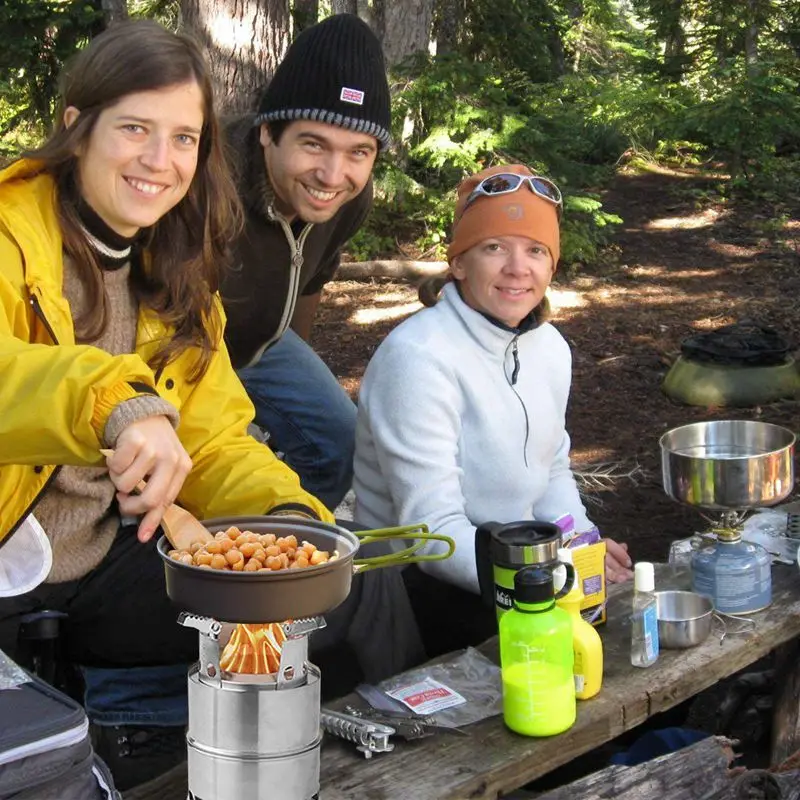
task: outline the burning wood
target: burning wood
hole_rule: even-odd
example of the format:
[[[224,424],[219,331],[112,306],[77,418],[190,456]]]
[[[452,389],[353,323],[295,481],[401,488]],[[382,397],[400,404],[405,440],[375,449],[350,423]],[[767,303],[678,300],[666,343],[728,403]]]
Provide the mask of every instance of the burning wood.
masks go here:
[[[220,666],[225,671],[242,674],[268,674],[278,672],[282,646],[287,637],[280,623],[265,623],[263,624],[238,624],[223,651],[220,658]]]

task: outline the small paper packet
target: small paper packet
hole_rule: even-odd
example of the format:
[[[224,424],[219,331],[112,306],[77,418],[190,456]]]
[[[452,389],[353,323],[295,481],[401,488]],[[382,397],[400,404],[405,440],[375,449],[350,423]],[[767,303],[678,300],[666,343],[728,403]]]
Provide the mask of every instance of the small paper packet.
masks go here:
[[[398,687],[387,692],[392,697],[398,700],[415,713],[422,716],[427,716],[439,711],[465,703],[467,699],[441,682],[426,677],[419,681],[405,686]]]

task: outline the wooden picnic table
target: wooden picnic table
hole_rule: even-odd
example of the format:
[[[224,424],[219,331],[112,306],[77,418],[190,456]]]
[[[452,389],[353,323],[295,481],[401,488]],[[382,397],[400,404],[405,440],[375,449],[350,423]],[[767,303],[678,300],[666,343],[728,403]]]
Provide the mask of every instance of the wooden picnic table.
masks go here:
[[[656,664],[647,669],[633,668],[629,661],[629,612],[633,583],[610,587],[607,623],[601,628],[605,664],[603,686],[596,698],[579,702],[576,725],[563,734],[541,740],[516,735],[505,728],[500,715],[466,727],[469,737],[439,735],[412,742],[399,742],[393,752],[365,759],[352,744],[327,738],[323,744],[320,800],[411,800],[467,800],[473,798],[495,798],[512,791],[628,731],[655,714],[671,708],[778,649],[782,674],[776,677],[775,719],[773,725],[773,763],[778,763],[800,748],[797,717],[800,712],[800,670],[795,639],[800,633],[800,575],[796,566],[778,565],[773,566],[773,602],[768,609],[749,616],[756,624],[752,635],[726,635],[722,644],[714,633],[701,645],[687,650],[663,650]],[[688,588],[689,571],[658,564],[656,575],[658,589]],[[497,638],[482,647],[483,652],[497,660]],[[347,697],[332,706],[362,705],[356,697]]]
[[[467,800],[499,797],[573,760],[642,723],[656,713],[665,711],[777,650],[780,675],[776,677],[776,689],[772,763],[778,764],[800,749],[800,656],[797,638],[800,633],[800,575],[796,566],[777,565],[773,567],[773,602],[768,609],[748,617],[756,621],[755,632],[748,637],[727,635],[722,645],[714,632],[702,645],[686,650],[663,650],[656,664],[647,669],[634,669],[629,662],[629,612],[633,582],[610,587],[607,623],[600,629],[604,647],[604,675],[602,691],[592,700],[579,701],[577,722],[568,732],[542,740],[519,736],[506,729],[499,715],[464,728],[470,736],[438,735],[413,742],[398,742],[393,752],[365,759],[353,744],[325,736],[322,749],[320,800]],[[125,793],[125,800],[186,800],[186,768],[185,763],[163,777]],[[657,564],[657,589],[689,588],[689,571]],[[494,637],[479,649],[497,662],[497,641]],[[329,705],[340,708],[347,704],[362,705],[356,696],[349,696]]]

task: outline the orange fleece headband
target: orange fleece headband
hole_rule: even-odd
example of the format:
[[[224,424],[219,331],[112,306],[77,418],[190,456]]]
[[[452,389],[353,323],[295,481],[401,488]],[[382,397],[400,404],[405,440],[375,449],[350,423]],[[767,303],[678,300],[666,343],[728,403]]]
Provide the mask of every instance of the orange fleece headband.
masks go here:
[[[510,235],[524,236],[537,240],[547,246],[553,258],[554,268],[560,256],[560,235],[557,207],[533,193],[526,184],[514,192],[493,197],[479,196],[465,209],[466,200],[482,180],[493,175],[504,173],[534,175],[525,165],[515,164],[490,167],[466,179],[459,185],[451,241],[447,251],[448,263],[480,242],[495,236]]]

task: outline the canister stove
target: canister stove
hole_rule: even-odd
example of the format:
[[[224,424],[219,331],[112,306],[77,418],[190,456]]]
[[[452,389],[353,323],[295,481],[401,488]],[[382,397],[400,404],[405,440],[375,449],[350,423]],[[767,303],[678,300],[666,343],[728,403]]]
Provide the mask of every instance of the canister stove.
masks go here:
[[[324,618],[316,617],[281,624],[287,638],[281,647],[279,670],[270,674],[238,674],[224,671],[220,665],[221,654],[236,625],[185,612],[178,617],[179,624],[199,630],[199,660],[190,670],[188,678],[189,724],[187,734],[188,758],[188,800],[262,800],[313,800],[320,795],[320,672],[308,659],[308,636],[325,625]]]
[[[719,512],[719,521],[712,522],[711,530],[691,538],[692,589],[711,598],[717,611],[734,615],[750,614],[766,608],[771,602],[771,555],[759,544],[742,540],[742,526],[745,511],[778,504],[787,498],[794,486],[794,434],[786,428],[758,421],[740,420],[721,420],[695,423],[670,430],[660,438],[662,473],[665,492],[672,498],[686,504]]]

